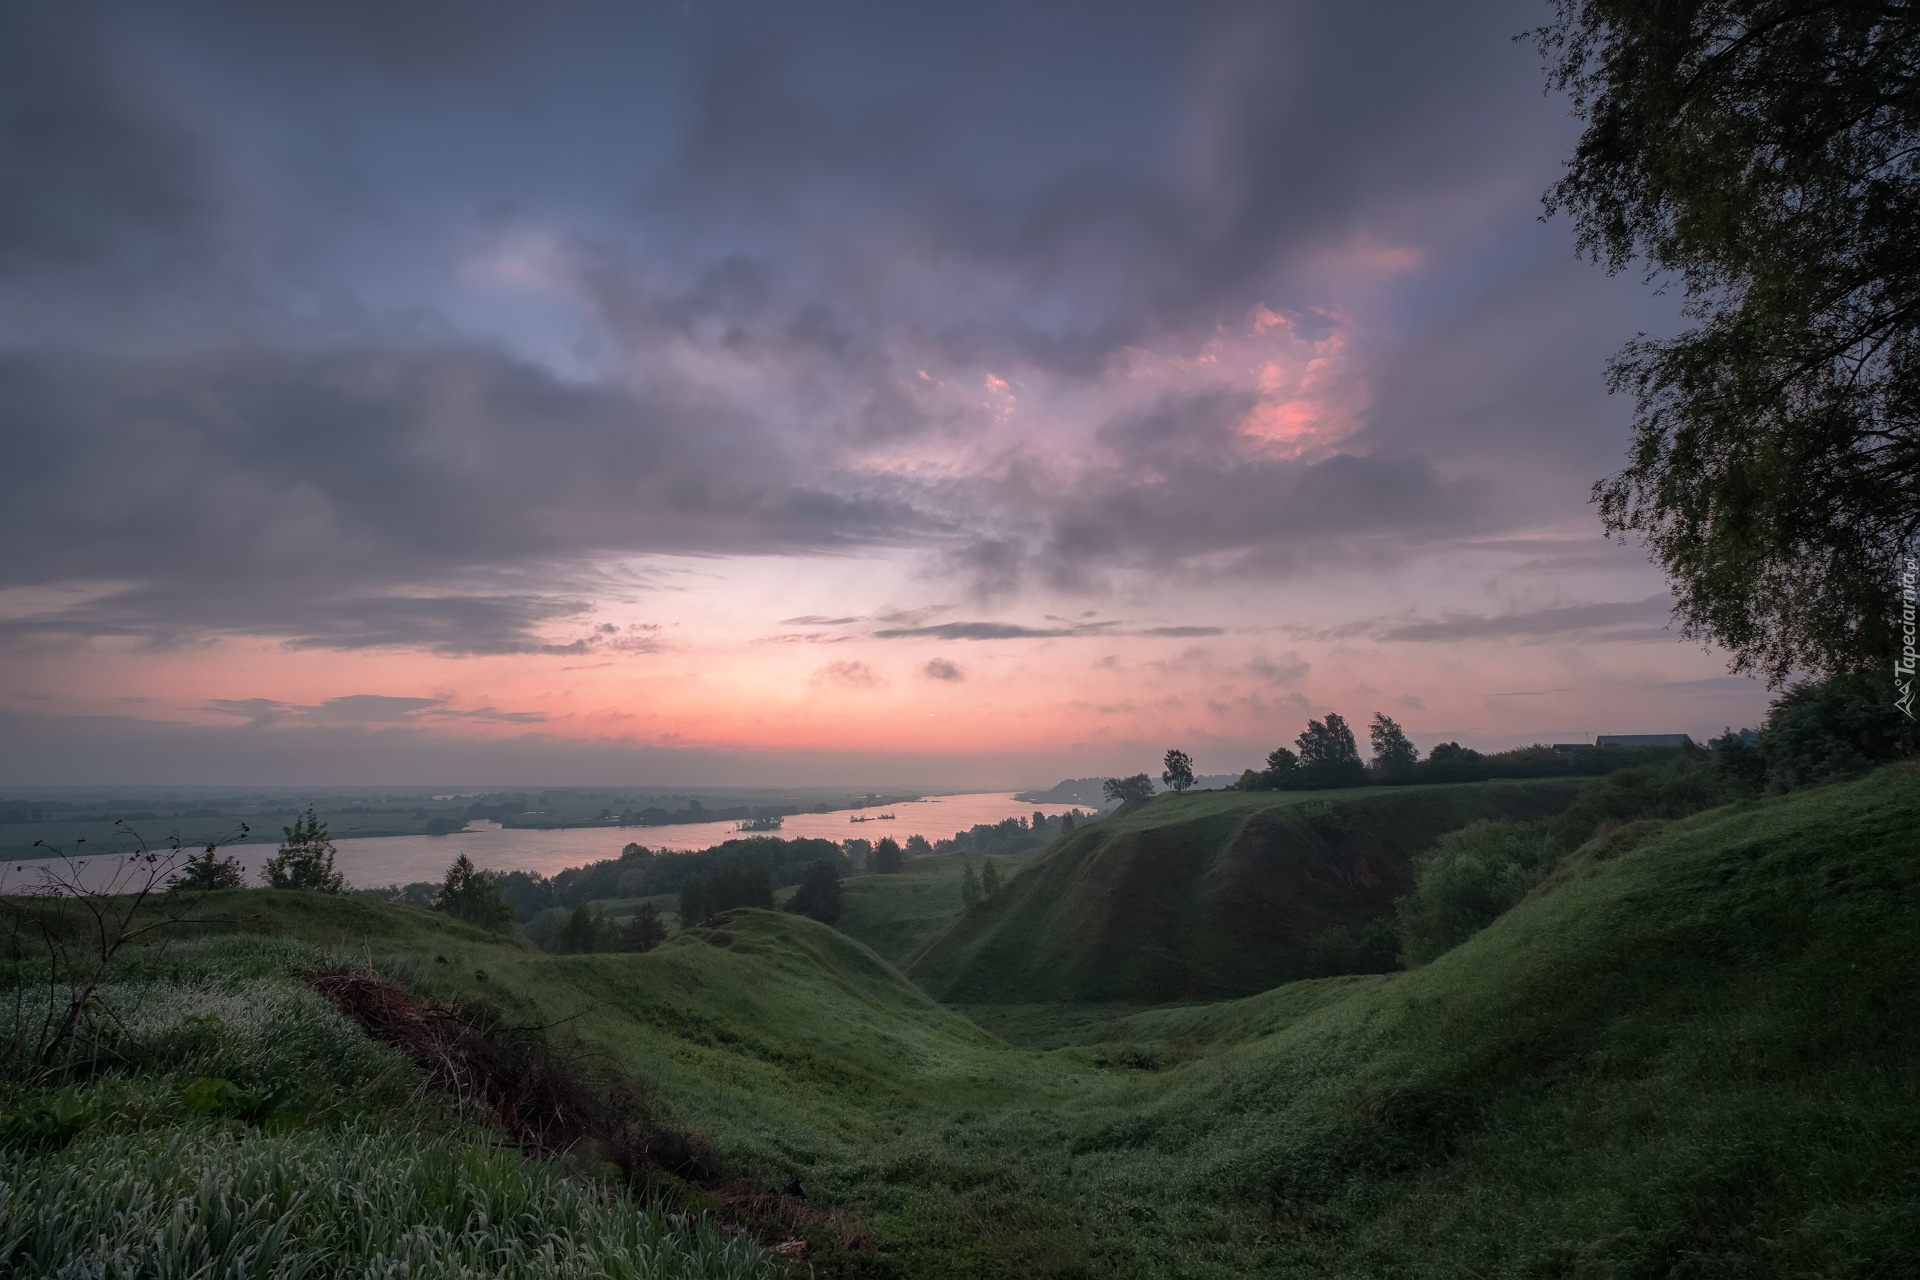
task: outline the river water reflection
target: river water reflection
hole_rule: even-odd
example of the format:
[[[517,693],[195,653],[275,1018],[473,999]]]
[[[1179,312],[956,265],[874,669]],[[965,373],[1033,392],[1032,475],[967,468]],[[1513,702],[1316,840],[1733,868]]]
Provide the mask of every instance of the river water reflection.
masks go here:
[[[483,868],[501,871],[522,870],[550,875],[562,869],[617,856],[629,841],[654,850],[699,850],[742,835],[732,821],[655,827],[535,829],[511,829],[480,820],[464,831],[442,836],[373,837],[336,840],[336,866],[355,887],[370,887],[440,879],[453,859],[462,852]],[[787,816],[776,836],[832,839],[924,836],[930,841],[947,838],[972,826],[1040,812],[1051,817],[1074,810],[1072,805],[1021,803],[1004,791],[932,797],[870,810]],[[20,891],[39,883],[39,859],[0,863],[0,891]],[[254,882],[261,864],[272,855],[273,845],[248,845],[232,850]],[[90,885],[120,860],[95,854],[86,879]]]

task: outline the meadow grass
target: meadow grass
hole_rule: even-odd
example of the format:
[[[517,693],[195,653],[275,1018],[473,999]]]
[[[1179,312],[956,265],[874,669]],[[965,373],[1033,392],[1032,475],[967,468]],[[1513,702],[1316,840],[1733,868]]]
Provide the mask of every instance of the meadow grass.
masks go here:
[[[850,1206],[884,1245],[883,1266],[902,1276],[1836,1276],[1920,1274],[1920,1076],[1915,1073],[1920,876],[1910,845],[1920,825],[1920,769],[1900,765],[1855,782],[1735,805],[1589,842],[1518,906],[1462,945],[1411,973],[1301,982],[1216,1004],[981,1007],[977,1023],[935,1003],[870,946],[811,921],[772,912],[740,911],[720,928],[686,932],[651,954],[551,957],[425,912],[259,890],[215,897],[199,913],[215,926],[289,936],[402,973],[421,991],[491,1002],[509,1019],[563,1024],[553,1032],[648,1080],[673,1114],[772,1186],[797,1178],[812,1202]],[[931,915],[901,876],[884,888],[922,928]],[[239,978],[271,967],[235,953]]]
[[[696,1216],[675,1222],[617,1190],[575,1177],[562,1163],[507,1148],[444,1101],[422,1093],[412,1063],[367,1036],[291,974],[326,962],[318,948],[289,936],[215,934],[130,950],[89,1016],[102,1045],[59,1078],[34,1079],[21,1061],[0,1085],[0,1273],[26,1276],[181,1276],[760,1277],[782,1271],[767,1251]],[[29,992],[45,981],[44,964],[29,951],[8,962],[5,986]]]
[[[769,1274],[765,1251],[703,1223],[674,1224],[663,1212],[574,1179],[557,1165],[464,1136],[434,1135],[354,1123],[332,1129],[266,1134],[231,1121],[223,1125],[169,1126],[128,1133],[95,1130],[52,1156],[17,1153],[0,1156],[0,1254],[11,1274],[39,1276],[402,1276],[667,1280],[678,1276],[742,1280]]]

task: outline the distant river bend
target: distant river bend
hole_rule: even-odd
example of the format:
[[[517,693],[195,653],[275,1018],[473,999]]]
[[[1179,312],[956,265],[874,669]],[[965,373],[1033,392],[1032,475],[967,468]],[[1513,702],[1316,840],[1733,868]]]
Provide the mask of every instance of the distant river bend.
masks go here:
[[[578,827],[543,830],[504,827],[483,819],[463,831],[441,836],[413,835],[336,840],[336,866],[353,885],[362,888],[440,879],[455,856],[464,852],[480,867],[500,871],[521,870],[549,875],[563,869],[617,856],[627,843],[635,842],[655,850],[698,850],[744,835],[733,821],[651,827]],[[975,826],[1040,812],[1051,817],[1074,810],[1072,805],[1023,803],[1004,792],[940,796],[873,809],[787,816],[775,835],[785,838],[878,839],[888,835],[902,842],[915,833],[938,841]],[[0,891],[18,891],[38,883],[41,859],[0,863]],[[274,852],[271,844],[238,846],[231,851],[256,882],[259,867]],[[105,865],[114,860],[95,854],[93,861]],[[876,817],[882,812],[896,815],[889,821]]]

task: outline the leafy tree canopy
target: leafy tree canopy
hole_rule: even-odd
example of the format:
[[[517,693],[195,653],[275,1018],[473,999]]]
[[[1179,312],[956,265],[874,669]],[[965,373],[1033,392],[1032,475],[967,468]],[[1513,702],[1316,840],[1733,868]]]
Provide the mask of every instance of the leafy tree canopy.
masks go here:
[[[809,867],[797,891],[787,905],[788,910],[830,925],[838,920],[842,907],[839,867],[831,861],[821,859]]]
[[[314,808],[310,807],[291,827],[283,827],[284,840],[275,855],[269,858],[262,869],[262,877],[270,887],[340,893],[345,891],[344,875],[334,870],[335,848],[329,837],[327,824],[318,821]]]
[[[659,946],[668,937],[668,931],[655,905],[651,902],[644,902],[619,934],[618,943],[619,950],[631,952],[647,952]]]
[[[1194,785],[1194,776],[1191,759],[1187,753],[1178,749],[1170,749],[1165,753],[1162,780],[1165,785],[1176,793],[1182,793]]]
[[[990,899],[996,895],[1002,886],[1002,879],[998,869],[991,859],[983,860],[981,871],[981,888],[983,900]]]
[[[1593,489],[1607,531],[1640,535],[1671,578],[1683,634],[1727,646],[1735,669],[1757,672],[1778,688],[1796,668],[1828,676],[1885,666],[1895,648],[1891,606],[1896,563],[1920,540],[1920,234],[1920,13],[1912,3],[1850,0],[1702,0],[1681,5],[1629,0],[1558,0],[1556,21],[1535,33],[1552,85],[1569,93],[1586,130],[1545,207],[1572,213],[1582,250],[1613,273],[1639,260],[1652,280],[1678,281],[1695,327],[1671,339],[1637,338],[1614,359],[1611,384],[1636,396],[1635,439],[1626,468]]]
[[[492,876],[477,869],[464,852],[449,866],[441,887],[433,902],[433,909],[444,912],[481,928],[499,932],[508,931],[515,919],[514,908],[496,885]]]
[[[904,865],[903,852],[898,842],[891,837],[883,837],[874,846],[868,861],[868,868],[873,871],[888,874],[900,872]]]
[[[1313,787],[1336,787],[1361,785],[1365,780],[1364,767],[1360,759],[1354,734],[1344,718],[1336,713],[1329,713],[1324,720],[1309,720],[1307,727],[1295,740],[1299,748],[1300,784]]]
[[[190,856],[167,884],[168,890],[178,892],[204,892],[245,887],[244,873],[237,859],[231,856],[221,857],[216,844],[208,844],[201,853]]]
[[[1151,799],[1154,793],[1154,785],[1152,779],[1145,772],[1124,778],[1107,778],[1102,785],[1104,799],[1118,801],[1124,805]]]
[[[1370,736],[1372,751],[1372,768],[1384,781],[1399,781],[1411,779],[1420,754],[1396,722],[1381,713],[1376,713],[1370,726]]]

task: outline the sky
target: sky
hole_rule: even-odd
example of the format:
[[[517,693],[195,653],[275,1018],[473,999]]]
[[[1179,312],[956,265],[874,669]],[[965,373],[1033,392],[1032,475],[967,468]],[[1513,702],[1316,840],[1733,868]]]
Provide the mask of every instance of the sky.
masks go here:
[[[1628,339],[1682,325],[1673,298],[1580,259],[1568,223],[1540,206],[1579,131],[1521,34],[1552,16],[1546,3],[607,3],[0,3],[0,783],[1019,785],[1149,769],[1177,745],[1205,772],[1239,772],[1331,710],[1361,727],[1383,712],[1424,748],[1447,740],[1487,749],[1640,731],[1709,734],[1759,720],[1767,691],[1667,625],[1672,600],[1641,546],[1603,539],[1589,488],[1624,462],[1632,405],[1606,391],[1606,360]]]

